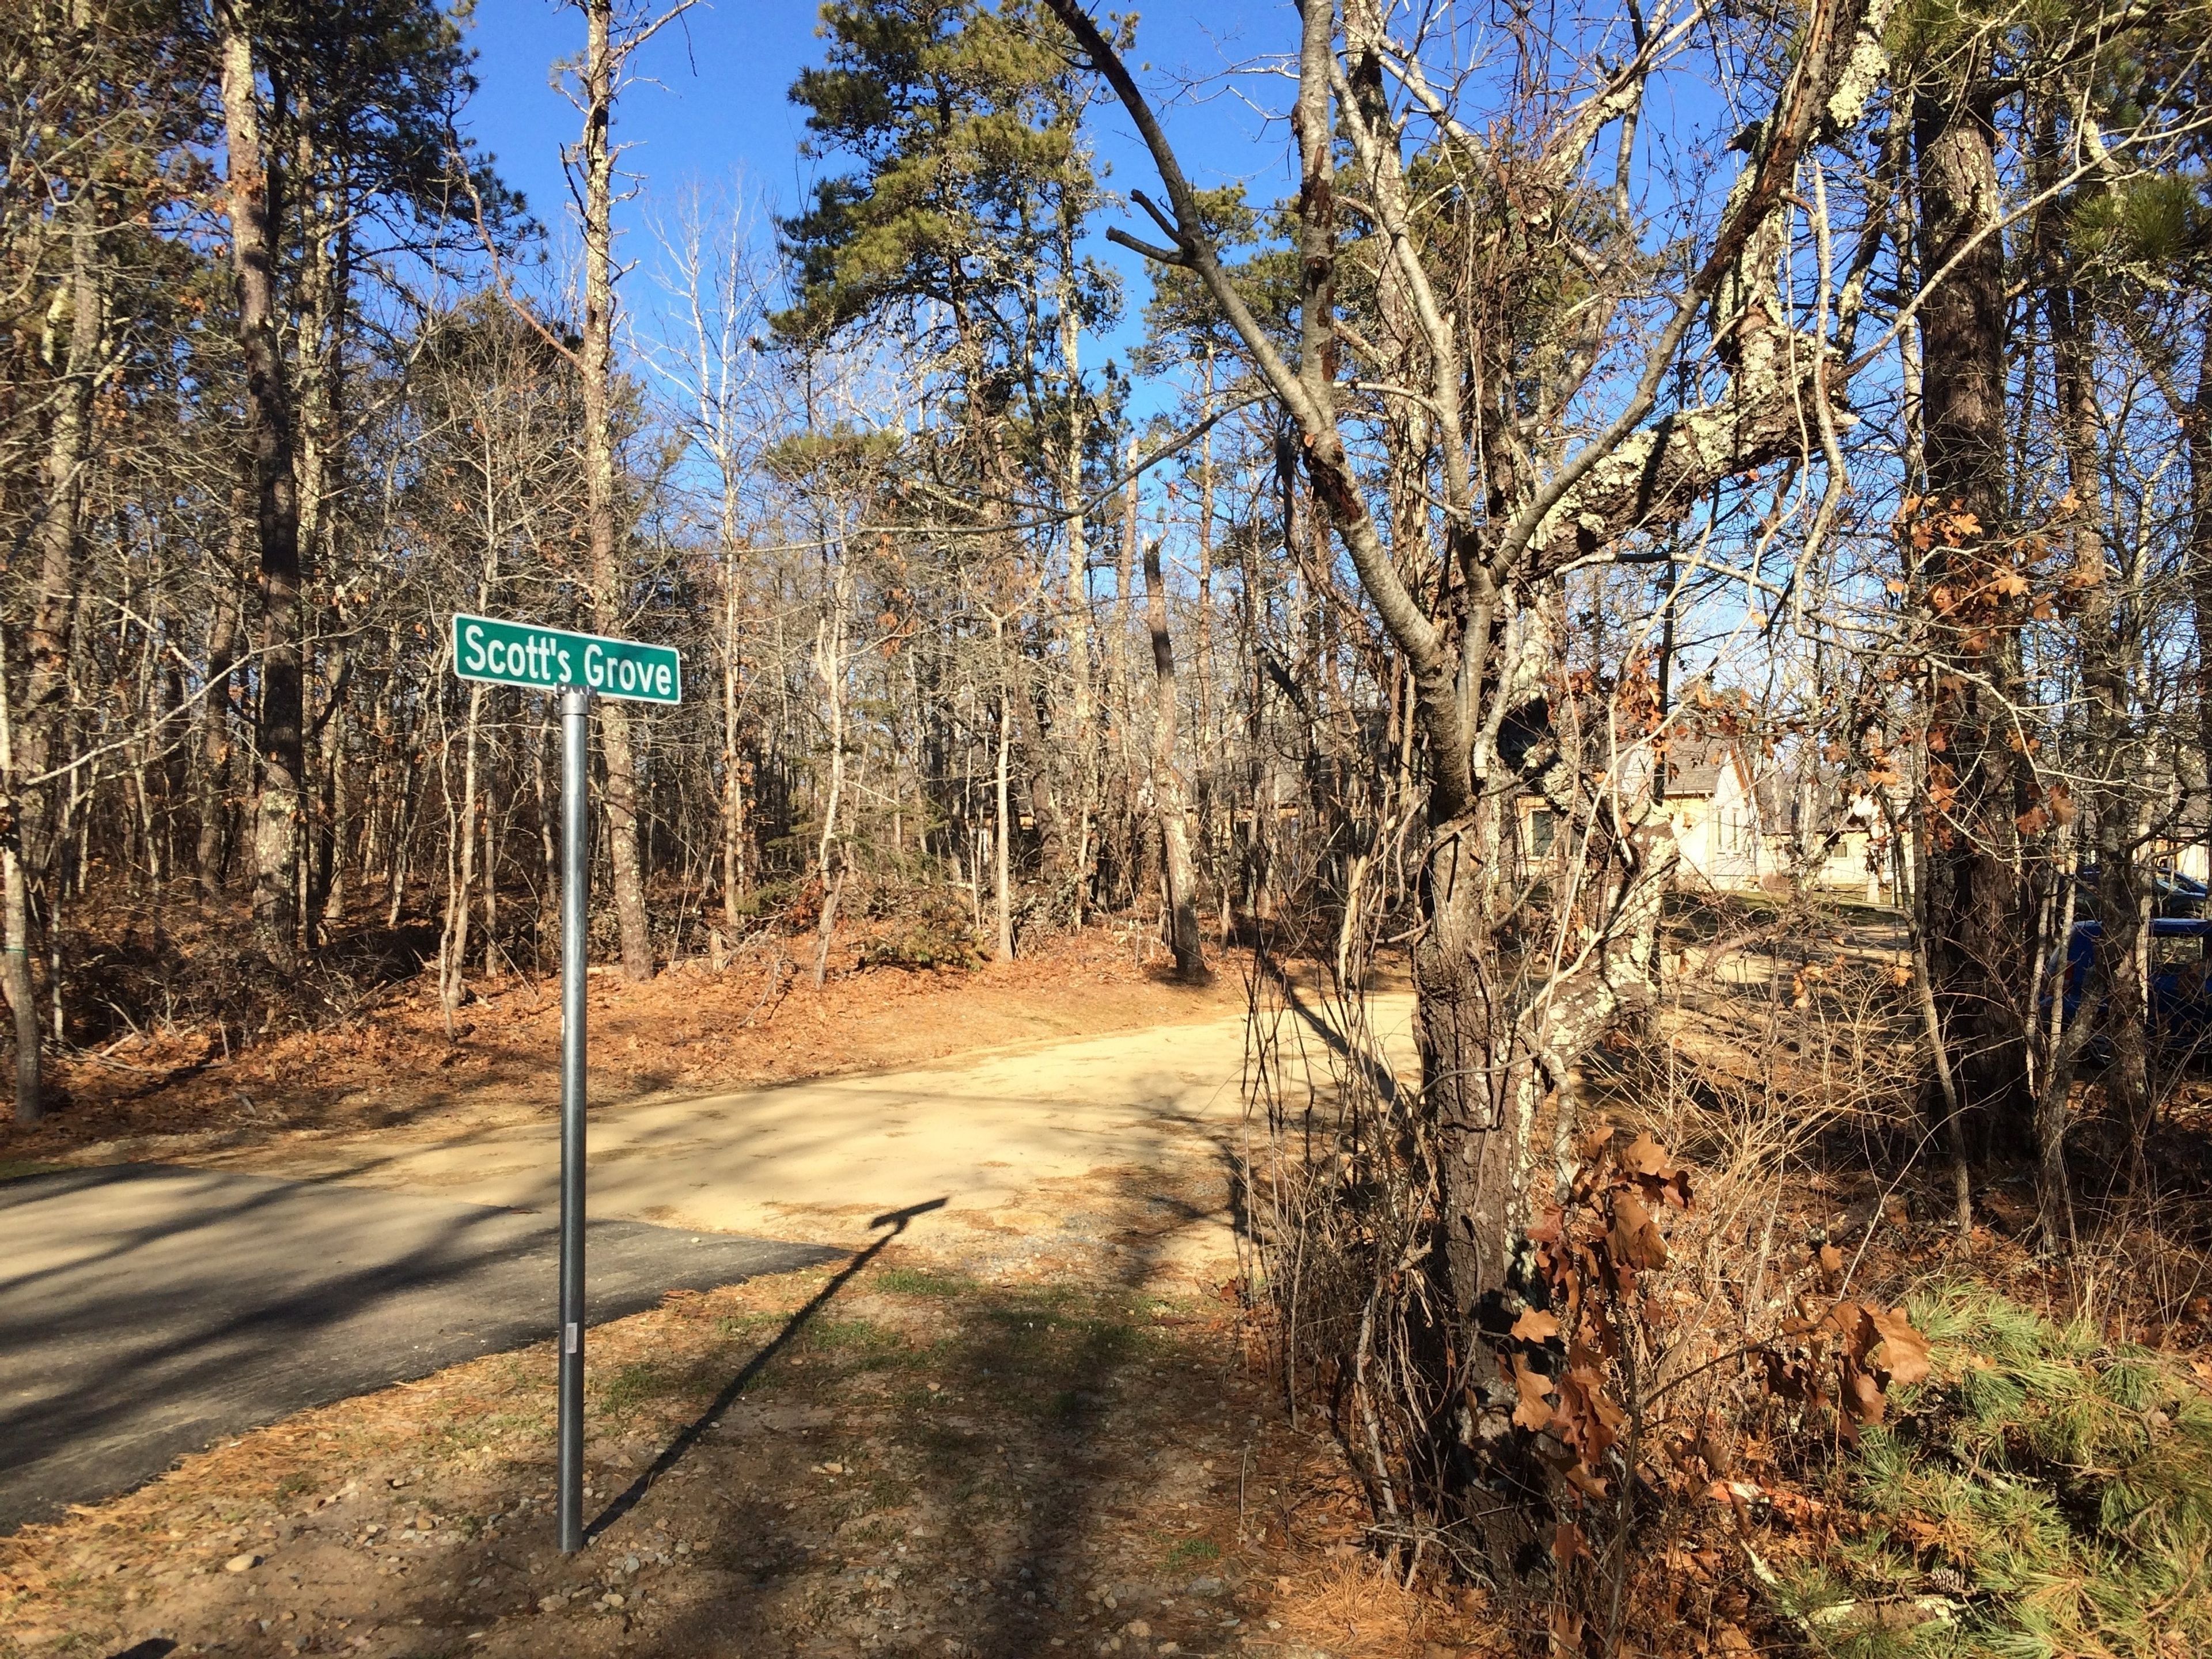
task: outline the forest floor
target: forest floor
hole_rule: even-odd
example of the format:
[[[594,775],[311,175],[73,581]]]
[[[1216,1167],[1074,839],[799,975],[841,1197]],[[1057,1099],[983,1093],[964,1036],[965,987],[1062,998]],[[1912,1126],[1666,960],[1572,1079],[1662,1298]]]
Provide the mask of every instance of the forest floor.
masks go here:
[[[588,1548],[573,1558],[553,1548],[551,1344],[489,1358],[288,1419],[189,1459],[147,1487],[0,1540],[0,1655],[833,1655],[1261,1654],[1273,1659],[1457,1655],[1485,1647],[1478,1609],[1427,1589],[1407,1593],[1359,1544],[1364,1508],[1325,1422],[1287,1418],[1239,1300],[1230,1206],[1244,998],[1233,961],[1202,991],[1166,984],[1109,939],[965,975],[872,972],[793,989],[750,1026],[764,975],[676,974],[637,988],[594,978],[595,1088],[629,1100],[594,1111],[594,1211],[835,1242],[855,1252],[842,1265],[668,1298],[660,1308],[594,1329],[590,1340]],[[97,1106],[82,1093],[54,1129],[6,1146],[15,1164],[154,1158],[533,1204],[550,1173],[551,998],[518,988],[477,1003],[453,1060],[434,1007],[345,1036],[300,1035]],[[154,1073],[158,1038],[108,1056]]]

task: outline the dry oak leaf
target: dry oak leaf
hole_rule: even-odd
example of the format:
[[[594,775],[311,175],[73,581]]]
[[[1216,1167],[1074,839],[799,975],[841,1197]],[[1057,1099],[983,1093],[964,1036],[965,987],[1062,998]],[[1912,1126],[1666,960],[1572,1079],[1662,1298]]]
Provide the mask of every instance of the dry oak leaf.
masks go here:
[[[1562,1570],[1570,1567],[1577,1558],[1594,1559],[1581,1528],[1571,1521],[1563,1521],[1556,1527],[1552,1552]]]
[[[1522,1310],[1509,1333],[1515,1340],[1539,1345],[1553,1340],[1559,1335],[1560,1322],[1555,1315],[1532,1307]]]
[[[1595,1474],[1577,1460],[1567,1467],[1566,1480],[1586,1497],[1594,1499],[1602,1498],[1607,1494],[1608,1484],[1605,1478]]]
[[[1881,1424],[1887,1405],[1882,1390],[1871,1374],[1862,1369],[1847,1356],[1838,1356],[1844,1388],[1844,1404],[1850,1418],[1862,1426]]]
[[[1619,1165],[1635,1178],[1650,1198],[1674,1204],[1686,1212],[1692,1206],[1688,1170],[1673,1160],[1663,1146],[1641,1133],[1632,1145],[1619,1155]]]
[[[1664,1177],[1673,1174],[1673,1166],[1664,1148],[1646,1133],[1641,1133],[1620,1155],[1621,1165],[1633,1174]]]
[[[1820,1324],[1842,1338],[1848,1358],[1854,1362],[1863,1362],[1881,1337],[1873,1322],[1872,1311],[1858,1302],[1841,1301],[1830,1309]]]
[[[1603,1375],[1597,1366],[1598,1355],[1577,1346],[1559,1386],[1559,1403],[1547,1424],[1553,1432],[1579,1452],[1584,1462],[1595,1463],[1615,1442],[1627,1414],[1605,1391]]]
[[[1904,1310],[1899,1309],[1887,1313],[1869,1309],[1873,1324],[1882,1340],[1883,1365],[1893,1384],[1907,1385],[1922,1382],[1929,1375],[1929,1340],[1911,1325]]]
[[[1516,1356],[1514,1361],[1514,1380],[1520,1397],[1512,1418],[1516,1425],[1532,1432],[1541,1431],[1553,1417],[1549,1399],[1553,1386],[1551,1379],[1530,1369],[1521,1357]]]
[[[1624,1191],[1615,1198],[1611,1243],[1615,1259],[1638,1267],[1656,1269],[1665,1265],[1668,1256],[1664,1241],[1643,1204],[1633,1195]]]

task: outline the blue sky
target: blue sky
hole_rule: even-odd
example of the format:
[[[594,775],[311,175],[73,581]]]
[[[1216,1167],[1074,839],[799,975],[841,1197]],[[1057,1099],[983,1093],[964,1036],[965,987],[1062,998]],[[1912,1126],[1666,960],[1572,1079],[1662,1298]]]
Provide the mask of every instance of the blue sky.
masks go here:
[[[817,0],[726,0],[697,6],[651,42],[618,111],[616,134],[641,193],[617,210],[618,224],[634,230],[653,198],[665,198],[687,183],[720,187],[738,177],[788,212],[806,191],[812,166],[798,156],[805,125],[786,94],[802,67],[820,60]],[[1139,21],[1138,61],[1152,64],[1151,90],[1174,101],[1167,122],[1187,166],[1201,185],[1241,179],[1263,201],[1288,190],[1287,133],[1224,93],[1219,76],[1229,63],[1294,47],[1297,20],[1287,0],[1203,7],[1206,19],[1170,11]],[[581,48],[584,22],[578,11],[548,0],[477,0],[471,32],[481,87],[467,122],[509,184],[524,191],[532,212],[557,234],[567,204],[559,149],[577,135],[577,114],[548,82],[551,64]],[[1095,112],[1093,135],[1117,189],[1156,187],[1155,176],[1116,106]],[[1097,253],[1122,269],[1130,313],[1150,293],[1136,258],[1099,239]],[[1127,326],[1105,343],[1120,350],[1133,333]],[[623,250],[629,258],[646,252],[636,237]],[[1151,235],[1139,215],[1133,227]]]

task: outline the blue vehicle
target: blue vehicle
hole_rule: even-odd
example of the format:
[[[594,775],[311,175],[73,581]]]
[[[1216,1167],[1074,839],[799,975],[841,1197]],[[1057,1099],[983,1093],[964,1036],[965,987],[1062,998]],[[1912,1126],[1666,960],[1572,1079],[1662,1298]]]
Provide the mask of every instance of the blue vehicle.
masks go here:
[[[2203,915],[2209,894],[2205,884],[2172,868],[2145,870],[2140,873],[2150,888],[2156,915],[2166,918],[2195,918]],[[2087,865],[2075,872],[2075,881],[2085,893],[2094,893],[2098,884],[2098,866]]]
[[[2152,1048],[2186,1053],[2203,1045],[2212,1054],[2212,988],[2208,988],[2208,943],[2212,943],[2212,918],[2160,916],[2150,921],[2148,1031]],[[2101,924],[2093,919],[2075,922],[2067,946],[2064,1018],[2070,1022],[2076,1013],[2090,975],[2096,944],[2101,935]]]

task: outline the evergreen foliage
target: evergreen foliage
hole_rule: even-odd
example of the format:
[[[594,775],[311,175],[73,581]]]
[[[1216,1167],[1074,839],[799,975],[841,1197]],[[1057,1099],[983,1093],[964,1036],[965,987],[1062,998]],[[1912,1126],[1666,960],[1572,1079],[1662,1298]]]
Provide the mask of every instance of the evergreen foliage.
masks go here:
[[[2172,1357],[2106,1341],[2091,1324],[2059,1324],[1973,1284],[1936,1286],[1911,1304],[1913,1322],[1930,1338],[1932,1373],[1926,1383],[1899,1392],[1894,1421],[1864,1431],[1849,1478],[1866,1523],[1827,1565],[1793,1583],[1789,1604],[1817,1650],[1855,1659],[2068,1659],[2075,1655],[2149,1659],[2212,1650],[2212,1397]]]

